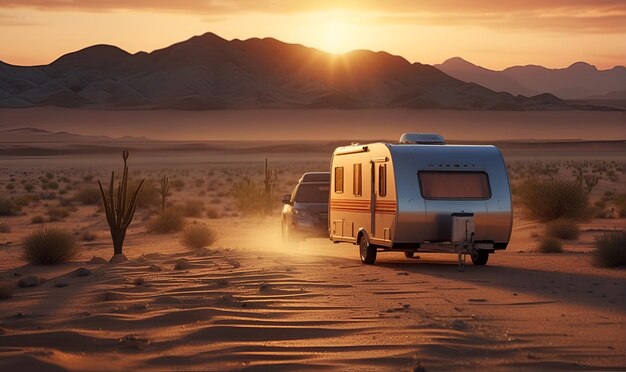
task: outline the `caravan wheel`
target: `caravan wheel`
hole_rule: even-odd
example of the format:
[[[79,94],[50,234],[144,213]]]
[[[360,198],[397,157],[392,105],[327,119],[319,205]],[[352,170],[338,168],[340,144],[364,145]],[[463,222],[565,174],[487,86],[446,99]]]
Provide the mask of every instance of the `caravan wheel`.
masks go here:
[[[471,259],[473,264],[476,265],[484,265],[487,263],[489,256],[489,252],[482,250],[475,250],[471,255]]]
[[[365,264],[374,264],[376,259],[377,254],[377,250],[375,246],[370,245],[367,237],[363,235],[359,241],[359,248],[361,261]]]
[[[413,258],[415,253],[415,251],[405,251],[404,254],[406,258]]]

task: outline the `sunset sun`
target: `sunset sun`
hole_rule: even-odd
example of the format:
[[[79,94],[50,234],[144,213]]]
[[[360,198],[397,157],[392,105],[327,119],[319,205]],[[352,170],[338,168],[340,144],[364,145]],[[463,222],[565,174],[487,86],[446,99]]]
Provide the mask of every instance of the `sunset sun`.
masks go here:
[[[348,23],[340,19],[331,19],[324,25],[322,30],[320,30],[320,47],[325,51],[336,54],[344,53],[354,49],[354,40],[356,36],[355,31],[355,26]]]

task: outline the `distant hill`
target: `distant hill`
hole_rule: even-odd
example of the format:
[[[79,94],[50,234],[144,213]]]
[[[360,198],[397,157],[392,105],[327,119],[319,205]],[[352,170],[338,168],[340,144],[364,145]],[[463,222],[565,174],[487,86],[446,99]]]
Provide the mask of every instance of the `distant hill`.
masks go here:
[[[359,50],[337,56],[300,45],[289,44],[270,38],[227,41],[211,32],[152,52],[131,54],[115,46],[96,45],[65,55],[48,65],[27,67],[10,65],[0,62],[0,107],[21,107],[52,106],[109,109],[169,109],[192,110],[272,108],[388,108],[397,107],[422,109],[505,110],[562,110],[575,108],[592,109],[597,107],[567,103],[550,94],[527,97],[498,92],[475,83],[468,83],[450,76],[431,66],[409,62],[401,57],[382,52]]]
[[[626,66],[617,66],[608,70],[599,70],[594,66],[584,62],[577,62],[566,68],[558,69],[551,69],[534,65],[510,67],[502,71],[490,70],[473,64],[458,57],[447,60],[441,64],[433,66],[444,72],[463,81],[476,83],[495,91],[502,91],[517,95],[535,95],[541,93],[550,93],[562,99],[585,99],[608,95],[613,92],[625,91],[626,83]]]

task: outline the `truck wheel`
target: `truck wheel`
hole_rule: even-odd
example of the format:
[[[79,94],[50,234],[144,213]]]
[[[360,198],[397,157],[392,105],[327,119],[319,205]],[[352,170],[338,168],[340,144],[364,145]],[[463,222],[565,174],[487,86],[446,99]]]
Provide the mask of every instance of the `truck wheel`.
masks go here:
[[[406,258],[413,258],[415,253],[414,251],[405,251],[404,254]]]
[[[359,246],[360,256],[362,263],[367,264],[374,264],[376,259],[377,254],[377,250],[375,246],[370,245],[367,237],[363,235],[359,241]]]
[[[484,250],[475,250],[471,255],[471,259],[473,264],[476,265],[486,265],[487,262],[489,257],[489,252]]]

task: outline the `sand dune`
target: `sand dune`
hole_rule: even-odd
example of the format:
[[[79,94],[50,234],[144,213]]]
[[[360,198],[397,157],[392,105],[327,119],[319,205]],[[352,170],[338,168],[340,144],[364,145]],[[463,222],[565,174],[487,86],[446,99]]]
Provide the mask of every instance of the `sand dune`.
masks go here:
[[[454,260],[431,254],[410,261],[398,254],[381,255],[379,265],[368,267],[359,264],[354,247],[333,245],[320,238],[298,247],[279,248],[277,222],[271,218],[236,236],[232,228],[220,228],[229,248],[210,249],[201,256],[172,245],[167,241],[151,248],[160,254],[132,255],[127,263],[90,265],[80,262],[53,268],[44,286],[21,290],[13,300],[3,303],[0,365],[5,369],[26,368],[101,370],[142,368],[153,369],[218,369],[281,370],[324,368],[358,370],[394,370],[422,366],[428,370],[467,368],[586,369],[623,366],[624,334],[616,331],[626,320],[623,313],[625,276],[623,270],[588,269],[587,257],[573,252],[553,257],[523,252],[529,242],[518,241],[511,251],[498,253],[489,267],[468,267],[460,273]],[[83,277],[67,276],[78,265],[87,265],[95,274]],[[181,271],[173,267],[183,257],[191,266]],[[249,244],[259,233],[266,238],[258,245]],[[68,281],[68,288],[53,287],[58,280]],[[164,269],[155,273],[148,268],[155,263]],[[37,272],[37,267],[23,267],[19,272]],[[136,233],[131,239],[131,248],[142,235]],[[106,253],[105,246],[89,253]],[[136,278],[143,278],[143,283],[136,286]],[[3,276],[16,270],[4,269]],[[69,302],[59,304],[58,296]],[[523,222],[516,230],[527,227]]]

